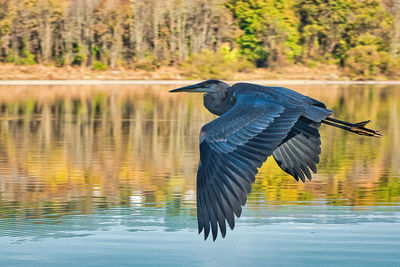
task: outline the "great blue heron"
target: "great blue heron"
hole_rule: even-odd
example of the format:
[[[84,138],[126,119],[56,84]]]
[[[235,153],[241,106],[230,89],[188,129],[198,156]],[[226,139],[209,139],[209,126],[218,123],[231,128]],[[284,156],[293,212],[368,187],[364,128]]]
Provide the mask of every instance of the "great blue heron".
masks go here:
[[[172,90],[169,92],[205,92],[203,97],[204,105],[210,112],[220,117],[203,126],[200,132],[200,159],[197,175],[197,215],[199,235],[204,229],[204,238],[207,239],[211,229],[214,241],[218,233],[218,225],[223,238],[226,234],[226,221],[232,230],[235,224],[234,215],[240,217],[242,208],[245,204],[258,170],[268,157],[272,154],[280,168],[298,180],[305,182],[306,177],[311,180],[311,171],[316,174],[321,145],[319,130],[321,123],[340,128],[357,134],[378,137],[382,135],[378,132],[364,127],[369,121],[351,123],[328,117],[333,113],[321,102],[283,87],[270,87],[247,83],[238,83],[231,86],[219,80],[208,80],[200,83]]]

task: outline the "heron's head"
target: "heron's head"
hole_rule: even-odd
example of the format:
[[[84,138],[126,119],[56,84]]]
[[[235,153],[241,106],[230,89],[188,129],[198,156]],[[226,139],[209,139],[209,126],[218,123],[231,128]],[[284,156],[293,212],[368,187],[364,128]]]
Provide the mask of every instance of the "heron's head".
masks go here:
[[[229,87],[229,85],[221,81],[213,79],[212,79],[210,80],[209,80],[192,85],[179,88],[169,91],[170,92],[204,92],[209,93],[226,92]]]

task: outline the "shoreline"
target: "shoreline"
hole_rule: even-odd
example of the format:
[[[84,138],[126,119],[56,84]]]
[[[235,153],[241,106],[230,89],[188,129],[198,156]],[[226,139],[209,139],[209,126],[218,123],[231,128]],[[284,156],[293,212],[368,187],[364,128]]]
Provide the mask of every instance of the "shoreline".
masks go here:
[[[228,75],[205,73],[197,75],[191,74],[184,70],[183,67],[175,66],[162,66],[154,70],[134,69],[127,69],[123,68],[98,71],[89,68],[81,67],[73,67],[69,66],[61,67],[39,64],[31,66],[21,65],[17,65],[10,63],[0,63],[0,85],[113,85],[117,84],[136,85],[147,85],[191,84],[204,78],[215,78],[229,82],[248,81],[255,83],[275,85],[279,84],[294,85],[361,84],[359,85],[372,84],[400,84],[400,78],[396,77],[379,76],[369,79],[365,79],[361,77],[350,77],[336,66],[328,65],[319,65],[313,68],[305,66],[293,65],[280,68],[275,70],[262,68],[258,68],[245,72],[235,72]]]
[[[41,85],[188,85],[203,81],[204,80],[0,80],[0,86],[6,86]],[[400,80],[391,80],[383,81],[379,80],[357,81],[329,80],[245,80],[241,81],[226,81],[229,83],[246,82],[267,85],[400,85]]]

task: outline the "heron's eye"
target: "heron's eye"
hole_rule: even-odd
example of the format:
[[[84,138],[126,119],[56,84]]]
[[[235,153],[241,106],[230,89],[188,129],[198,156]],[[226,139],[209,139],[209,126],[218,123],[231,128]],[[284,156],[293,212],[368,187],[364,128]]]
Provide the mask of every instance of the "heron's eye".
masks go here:
[[[202,84],[202,87],[205,88],[206,86],[206,84]]]

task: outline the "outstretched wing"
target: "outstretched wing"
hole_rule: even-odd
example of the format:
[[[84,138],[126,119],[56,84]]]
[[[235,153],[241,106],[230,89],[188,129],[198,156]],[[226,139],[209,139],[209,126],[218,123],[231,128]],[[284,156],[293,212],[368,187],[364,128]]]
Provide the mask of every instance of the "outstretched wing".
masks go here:
[[[273,155],[277,163],[280,167],[283,170],[294,177],[298,181],[300,178],[304,183],[306,176],[310,181],[312,177],[310,170],[317,174],[317,168],[316,166],[319,162],[319,155],[321,152],[320,144],[321,145],[319,130],[320,123],[314,122],[304,117],[300,117],[300,118],[279,146],[273,151]]]
[[[222,235],[226,235],[226,221],[232,230],[234,226],[234,214],[239,217],[242,210],[241,206],[245,205],[247,197],[251,190],[251,186],[254,181],[259,168],[278,146],[287,135],[298,119],[304,108],[303,106],[281,105],[270,101],[262,96],[247,95],[237,93],[236,98],[236,104],[229,111],[213,121],[203,126],[200,133],[200,160],[197,178],[197,213],[199,234],[204,230],[205,240],[212,231],[214,241],[218,233],[218,224]]]

